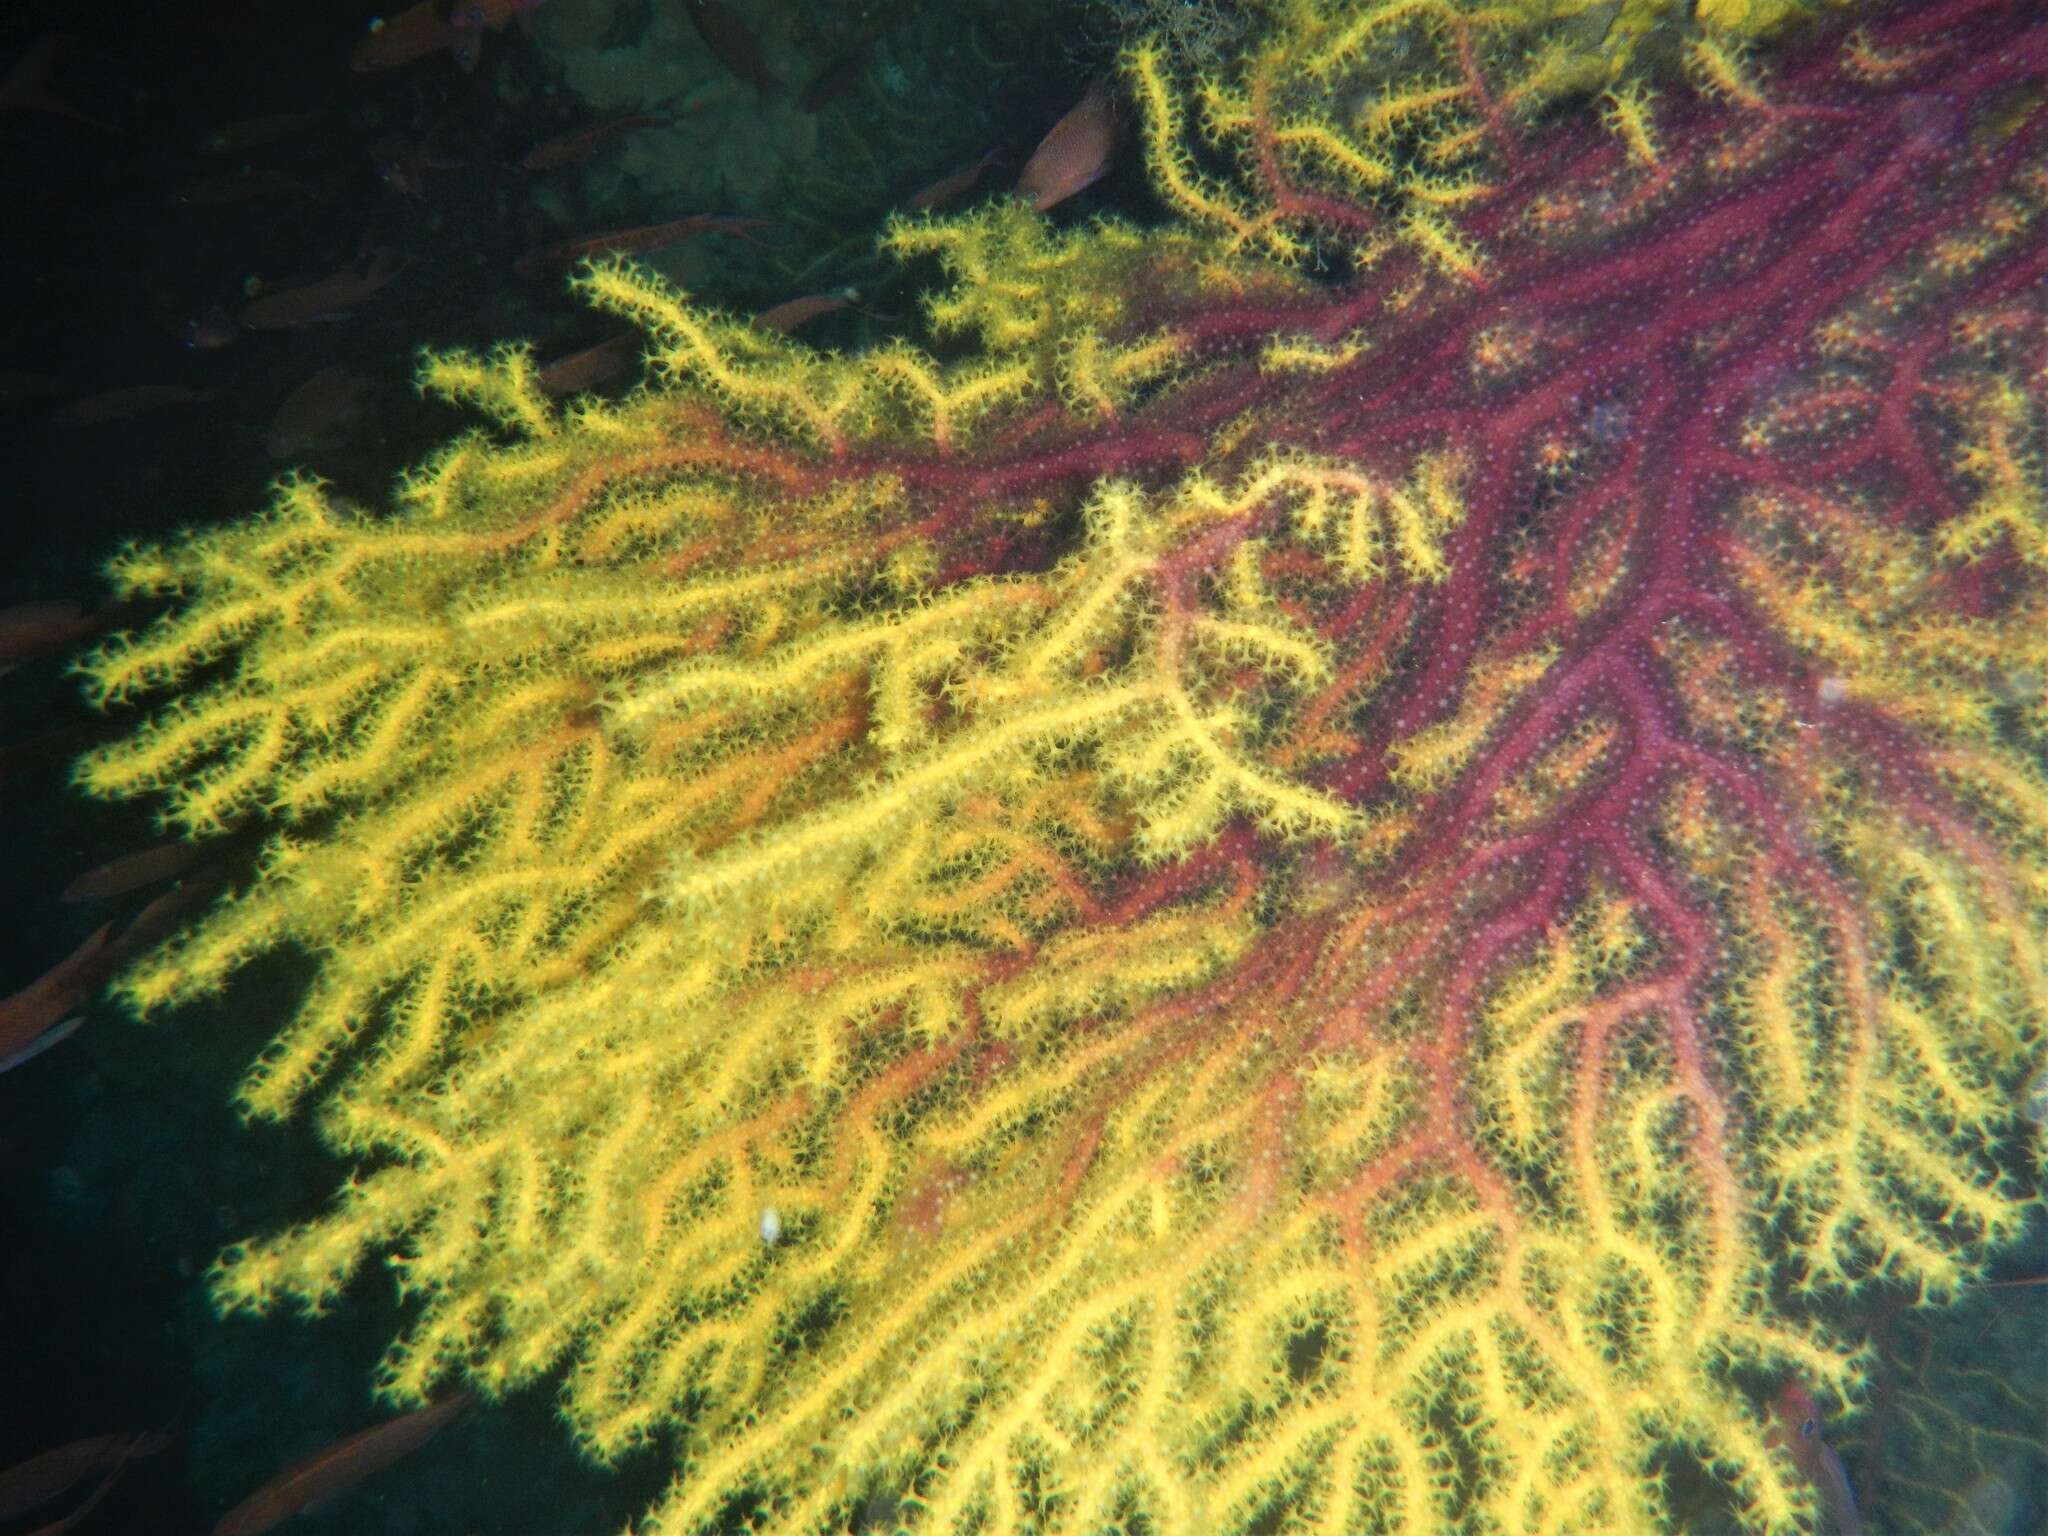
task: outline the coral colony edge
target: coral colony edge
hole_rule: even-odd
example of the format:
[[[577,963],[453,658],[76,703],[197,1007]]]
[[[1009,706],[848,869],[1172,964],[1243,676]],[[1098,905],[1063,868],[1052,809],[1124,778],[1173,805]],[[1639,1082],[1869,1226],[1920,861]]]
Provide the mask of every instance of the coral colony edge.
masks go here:
[[[827,353],[698,306],[623,260],[586,267],[581,291],[647,332],[650,382],[627,398],[552,405],[525,350],[429,358],[422,383],[490,419],[406,476],[386,514],[294,478],[262,515],[117,556],[115,585],[173,606],[82,665],[97,700],[150,713],[76,773],[97,796],[151,796],[193,838],[259,813],[274,830],[244,884],[117,982],[143,1015],[205,999],[265,950],[309,953],[316,979],[239,1090],[249,1115],[311,1114],[351,1172],[326,1212],[226,1252],[210,1280],[222,1308],[327,1307],[364,1265],[388,1266],[413,1312],[378,1381],[394,1404],[467,1384],[492,1397],[559,1372],[562,1413],[594,1458],[658,1443],[677,1469],[646,1530],[1649,1531],[1670,1528],[1677,1459],[1745,1532],[1815,1532],[1826,1516],[1762,1406],[1792,1379],[1833,1408],[1860,1401],[1871,1357],[1838,1303],[1881,1281],[1941,1305],[1971,1287],[2035,1209],[2043,1154],[2017,1109],[2048,1028],[2048,508],[2048,28],[2029,7],[1972,1],[1861,13],[1768,49],[1719,24],[1588,40],[1452,0],[1289,0],[1229,64],[1134,47],[1123,80],[1165,226],[1055,225],[1015,201],[891,226],[888,246],[944,267],[928,320],[945,345]]]

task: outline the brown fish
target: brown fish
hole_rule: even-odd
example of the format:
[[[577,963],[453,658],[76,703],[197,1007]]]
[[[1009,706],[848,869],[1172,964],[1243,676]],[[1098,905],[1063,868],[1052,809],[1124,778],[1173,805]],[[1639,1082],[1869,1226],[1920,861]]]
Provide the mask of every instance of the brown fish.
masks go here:
[[[369,24],[368,29],[351,50],[349,67],[358,72],[370,72],[396,67],[430,55],[451,45],[454,29],[449,26],[441,0],[420,0],[414,5],[392,17],[377,16]]]
[[[544,394],[554,397],[582,392],[615,377],[638,362],[645,339],[639,331],[623,333],[545,364],[539,370],[537,381]]]
[[[213,398],[212,390],[172,385],[139,385],[110,390],[74,401],[54,412],[50,420],[61,426],[71,427],[100,424],[123,419],[172,406],[205,402]]]
[[[147,601],[106,604],[88,612],[79,601],[61,600],[33,600],[0,609],[0,675],[20,666],[60,654],[76,644],[115,628],[142,622],[153,616],[160,605]]]
[[[514,263],[514,271],[527,277],[552,268],[565,268],[580,259],[609,253],[632,255],[672,245],[706,234],[731,234],[750,239],[749,230],[774,227],[774,220],[722,215],[693,215],[660,224],[623,229],[573,239],[529,253]]]
[[[129,1459],[156,1454],[171,1443],[171,1435],[159,1432],[129,1434],[107,1434],[80,1439],[0,1471],[0,1519],[11,1519],[58,1495],[90,1475],[116,1470]]]
[[[784,83],[768,69],[756,34],[732,7],[719,0],[689,0],[689,14],[700,36],[714,57],[738,78],[752,85],[762,95],[780,92]]]
[[[14,667],[55,653],[102,630],[108,624],[88,612],[83,604],[73,600],[44,600],[24,602],[0,609],[0,673],[11,671]]]
[[[298,1512],[337,1495],[390,1466],[417,1449],[470,1405],[472,1398],[468,1392],[459,1392],[414,1412],[342,1438],[294,1464],[225,1515],[213,1529],[211,1536],[261,1536]]]
[[[287,395],[273,416],[265,445],[272,458],[289,458],[335,441],[359,414],[369,387],[368,379],[344,365],[332,365],[313,374]]]
[[[1118,138],[1118,117],[1115,102],[1105,82],[1099,79],[1090,85],[1079,102],[1052,128],[1033,153],[1020,174],[1016,190],[1030,201],[1042,213],[1101,179],[1111,166]]]
[[[51,79],[57,65],[74,40],[68,33],[46,32],[37,37],[0,78],[0,111],[26,112],[62,116],[106,131],[115,131],[113,125],[74,109],[52,88]]]
[[[56,375],[23,370],[0,370],[0,405],[17,405],[66,392],[65,385]]]
[[[528,151],[519,164],[528,172],[541,172],[583,163],[604,145],[619,137],[643,129],[672,126],[674,119],[663,114],[644,114],[617,118],[572,130],[540,142]]]
[[[327,120],[328,114],[323,108],[306,111],[263,115],[226,123],[205,138],[200,147],[202,153],[218,155],[237,154],[309,132]]]
[[[60,893],[59,900],[65,903],[107,899],[135,892],[145,886],[180,876],[214,851],[213,846],[187,842],[171,842],[146,848],[112,859],[78,875]]]
[[[850,89],[866,72],[874,45],[895,21],[902,8],[899,4],[873,18],[834,59],[809,82],[798,99],[799,110],[814,114]]]
[[[921,210],[948,205],[970,191],[986,170],[1002,162],[1001,148],[992,148],[978,160],[936,180],[912,195],[904,203],[909,210]]]
[[[372,72],[400,66],[447,49],[465,72],[474,69],[480,52],[482,31],[500,31],[517,17],[538,7],[542,0],[452,0],[422,0],[393,17],[376,19],[351,51],[350,68],[358,72]]]
[[[264,294],[242,307],[237,317],[242,327],[256,329],[288,328],[339,317],[372,297],[404,267],[393,250],[379,247],[365,267],[347,267],[326,278]]]
[[[212,900],[227,884],[223,877],[203,873],[185,878],[179,884],[155,897],[142,908],[116,939],[109,953],[117,963],[166,937],[194,910]]]
[[[1842,1460],[1822,1436],[1823,1419],[1813,1399],[1801,1382],[1787,1382],[1770,1405],[1772,1424],[1765,1438],[1767,1444],[1786,1451],[1793,1463],[1814,1487],[1824,1518],[1839,1536],[1860,1536],[1863,1528],[1852,1488]]]
[[[110,969],[109,945],[113,924],[102,925],[73,952],[27,986],[0,1001],[0,1073],[20,1065],[53,1043],[59,1029],[76,1029],[67,1016],[99,987]]]
[[[757,327],[786,334],[815,318],[845,308],[858,302],[860,295],[856,289],[850,287],[840,290],[802,296],[785,301],[754,316],[751,323]]]
[[[312,197],[315,189],[299,178],[279,170],[256,167],[246,167],[237,171],[203,177],[183,185],[171,194],[173,202],[192,207],[219,207],[266,199],[290,200]]]

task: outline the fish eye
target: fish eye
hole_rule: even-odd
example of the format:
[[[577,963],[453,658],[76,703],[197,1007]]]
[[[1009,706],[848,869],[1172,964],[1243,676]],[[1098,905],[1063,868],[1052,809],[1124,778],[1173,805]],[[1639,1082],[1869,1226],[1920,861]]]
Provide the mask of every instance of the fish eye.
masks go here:
[[[1817,1432],[1817,1423],[1814,1418],[1808,1417],[1801,1421],[1799,1432],[1802,1438],[1811,1438]]]

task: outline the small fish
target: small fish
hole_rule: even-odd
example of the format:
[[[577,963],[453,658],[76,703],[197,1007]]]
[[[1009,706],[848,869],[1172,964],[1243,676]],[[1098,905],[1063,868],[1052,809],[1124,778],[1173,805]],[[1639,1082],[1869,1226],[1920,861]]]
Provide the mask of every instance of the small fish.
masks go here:
[[[172,406],[206,402],[214,397],[212,390],[173,385],[138,385],[110,390],[71,402],[52,414],[51,420],[60,426],[71,427],[104,424]]]
[[[716,59],[738,78],[753,86],[760,95],[776,94],[784,88],[783,82],[768,69],[757,35],[732,7],[719,0],[689,0],[688,8],[691,19],[704,43]]]
[[[117,1472],[131,1459],[157,1454],[171,1443],[171,1436],[160,1431],[131,1434],[105,1434],[77,1440],[0,1471],[0,1519],[12,1519],[55,1497],[92,1474]]]
[[[1112,163],[1119,132],[1116,104],[1106,83],[1099,79],[1090,85],[1078,103],[1050,130],[1031,155],[1020,174],[1016,190],[1042,213],[1103,178]]]
[[[206,137],[200,147],[202,153],[217,155],[237,154],[309,132],[327,119],[328,113],[322,109],[251,117],[224,124]]]
[[[313,188],[301,179],[282,171],[257,167],[246,167],[238,171],[203,177],[179,186],[171,195],[172,202],[191,207],[220,207],[267,199],[299,199],[313,196]]]
[[[74,1014],[52,1025],[19,1050],[0,1058],[0,1075],[9,1072],[62,1043],[80,1030],[85,1022],[84,1014]]]
[[[1785,1449],[1802,1475],[1815,1487],[1825,1517],[1831,1521],[1837,1536],[1861,1536],[1862,1527],[1849,1479],[1839,1456],[1821,1435],[1822,1420],[1812,1396],[1799,1382],[1788,1382],[1771,1403],[1773,1426],[1767,1441]]]
[[[870,21],[836,57],[806,85],[798,100],[798,108],[805,113],[816,113],[849,90],[866,72],[872,48],[896,18],[893,10],[887,11]]]
[[[470,1405],[472,1398],[468,1392],[459,1392],[411,1413],[342,1438],[291,1466],[227,1513],[214,1527],[211,1536],[260,1536],[304,1509],[328,1500],[417,1450]]]
[[[528,172],[543,172],[585,162],[602,146],[621,136],[644,129],[673,126],[674,119],[661,114],[645,114],[617,118],[578,128],[545,140],[533,146],[519,163]]]
[[[1000,148],[992,148],[979,159],[936,180],[912,195],[905,202],[905,208],[916,211],[945,206],[957,200],[973,188],[985,171],[1004,162]]]
[[[857,303],[860,297],[857,289],[850,287],[839,290],[802,296],[785,301],[754,316],[751,323],[759,328],[787,333],[820,316],[840,310]]]
[[[0,370],[0,405],[15,406],[67,392],[63,383],[56,375],[23,370]]]
[[[369,145],[368,154],[378,179],[403,195],[416,198],[423,198],[428,158],[427,142],[396,132],[381,135]]]
[[[371,72],[397,67],[437,52],[449,46],[452,33],[439,0],[422,0],[393,17],[377,16],[369,22],[366,34],[358,40],[350,54],[350,68],[358,72]]]
[[[240,334],[240,327],[233,315],[224,305],[210,304],[171,323],[172,332],[188,347],[195,350],[215,350],[230,345]]]
[[[371,144],[368,151],[373,167],[381,181],[408,197],[424,199],[427,171],[465,169],[467,162],[447,158],[436,153],[436,141],[444,124],[437,123],[418,139],[395,132],[382,135]]]
[[[102,925],[75,950],[27,986],[0,1001],[0,1073],[14,1068],[76,1031],[79,1022],[70,1017],[72,1010],[98,989],[115,963],[110,950],[113,924]]]
[[[640,331],[627,332],[547,363],[538,370],[537,381],[544,394],[554,397],[583,392],[620,374],[639,361],[644,340]]]
[[[75,877],[60,894],[59,901],[69,904],[85,901],[111,899],[184,874],[214,850],[202,844],[179,841],[155,845],[109,860]]]
[[[83,604],[74,600],[34,600],[0,608],[0,673],[11,671],[17,666],[49,656],[99,632],[108,624],[89,613]]]
[[[272,459],[291,458],[314,448],[331,445],[359,414],[370,383],[365,377],[344,365],[332,365],[313,374],[285,397],[273,417],[265,444]]]
[[[448,20],[451,31],[448,44],[449,56],[463,74],[473,73],[480,62],[483,53],[484,29],[480,7],[457,0],[449,9]]]
[[[46,32],[37,37],[0,79],[0,111],[25,112],[61,116],[107,131],[116,131],[112,124],[74,109],[56,93],[50,82],[56,66],[74,40],[68,33]]]
[[[112,739],[114,733],[102,722],[61,726],[18,740],[0,743],[0,783],[26,774],[47,772],[65,763],[78,752]]]
[[[114,603],[88,611],[81,602],[60,600],[33,600],[0,609],[0,675],[20,666],[61,654],[84,639],[151,617],[154,605],[146,603]]]
[[[722,215],[694,215],[656,225],[635,227],[576,238],[526,254],[514,263],[514,271],[528,277],[549,269],[567,267],[582,258],[609,253],[632,255],[672,245],[706,234],[730,234],[750,239],[749,230],[774,227],[774,220]]]
[[[214,899],[227,884],[221,876],[207,874],[203,869],[154,898],[143,907],[115,939],[110,953],[117,964],[133,954],[157,942],[176,929],[190,913]]]
[[[372,254],[367,266],[346,268],[323,279],[263,294],[244,306],[237,317],[241,327],[252,329],[289,328],[340,317],[370,298],[404,267],[390,248],[380,248]]]
[[[481,35],[485,30],[500,31],[517,17],[537,8],[543,0],[457,0],[451,5],[445,0],[422,0],[392,18],[376,18],[351,52],[350,68],[358,72],[372,72],[401,66],[447,49],[465,72],[473,70],[481,51]]]

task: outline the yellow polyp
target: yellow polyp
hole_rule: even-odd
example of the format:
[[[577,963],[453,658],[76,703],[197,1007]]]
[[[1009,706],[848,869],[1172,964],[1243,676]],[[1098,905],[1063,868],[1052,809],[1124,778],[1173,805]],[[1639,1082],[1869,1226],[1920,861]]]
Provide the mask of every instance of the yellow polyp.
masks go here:
[[[1661,162],[1652,110],[1653,98],[1650,89],[1639,82],[1632,81],[1607,91],[1604,103],[1604,119],[1608,126],[1622,141],[1632,159],[1645,167],[1654,167]]]
[[[1159,333],[1128,345],[1110,345],[1094,334],[1084,332],[1069,339],[1060,348],[1056,374],[1061,395],[1070,408],[1112,418],[1148,386],[1155,385],[1180,366],[1188,351],[1182,339],[1170,333]]]
[[[1369,139],[1383,138],[1412,121],[1432,117],[1465,98],[1468,90],[1463,84],[1446,80],[1421,82],[1395,93],[1376,96],[1364,102],[1354,121],[1353,127]]]
[[[1439,215],[1425,207],[1410,212],[1401,222],[1400,228],[1405,239],[1414,246],[1435,266],[1447,273],[1468,281],[1478,281],[1484,277],[1484,263],[1476,247]]]
[[[1368,151],[1348,137],[1341,136],[1319,121],[1311,119],[1281,126],[1274,133],[1275,142],[1316,165],[1363,194],[1388,185],[1396,179],[1395,167],[1383,156]]]
[[[1168,77],[1162,51],[1153,45],[1142,45],[1129,55],[1128,74],[1141,116],[1141,128],[1160,193],[1181,216],[1199,225],[1216,226],[1231,233],[1239,245],[1253,241],[1261,229],[1255,214],[1239,205],[1231,191],[1199,170],[1185,147],[1181,107]]]
[[[1451,717],[1391,744],[1387,750],[1396,782],[1422,790],[1445,783],[1469,762],[1515,697],[1538,680],[1556,658],[1553,652],[1538,652],[1494,667],[1482,661],[1475,666],[1473,680],[1458,711]]]
[[[499,347],[487,361],[464,351],[428,354],[415,377],[419,388],[455,403],[468,404],[499,421],[503,426],[537,437],[549,437],[557,430],[555,414],[541,386],[530,346]]]
[[[1774,109],[1756,78],[1745,50],[1739,45],[1711,36],[1695,38],[1688,46],[1685,55],[1687,65],[1698,77],[1704,89],[1752,111],[1766,113]]]
[[[1367,344],[1361,336],[1348,335],[1331,343],[1307,337],[1276,336],[1269,340],[1261,355],[1261,366],[1270,371],[1331,372],[1349,365],[1365,352]]]
[[[1305,11],[1303,17],[1310,40],[1305,65],[1314,75],[1327,76],[1368,56],[1378,39],[1407,25],[1425,25],[1443,16],[1448,9],[1444,0],[1389,0],[1385,3],[1351,7],[1352,14],[1348,17],[1338,10],[1333,21],[1325,23],[1320,12]]]

